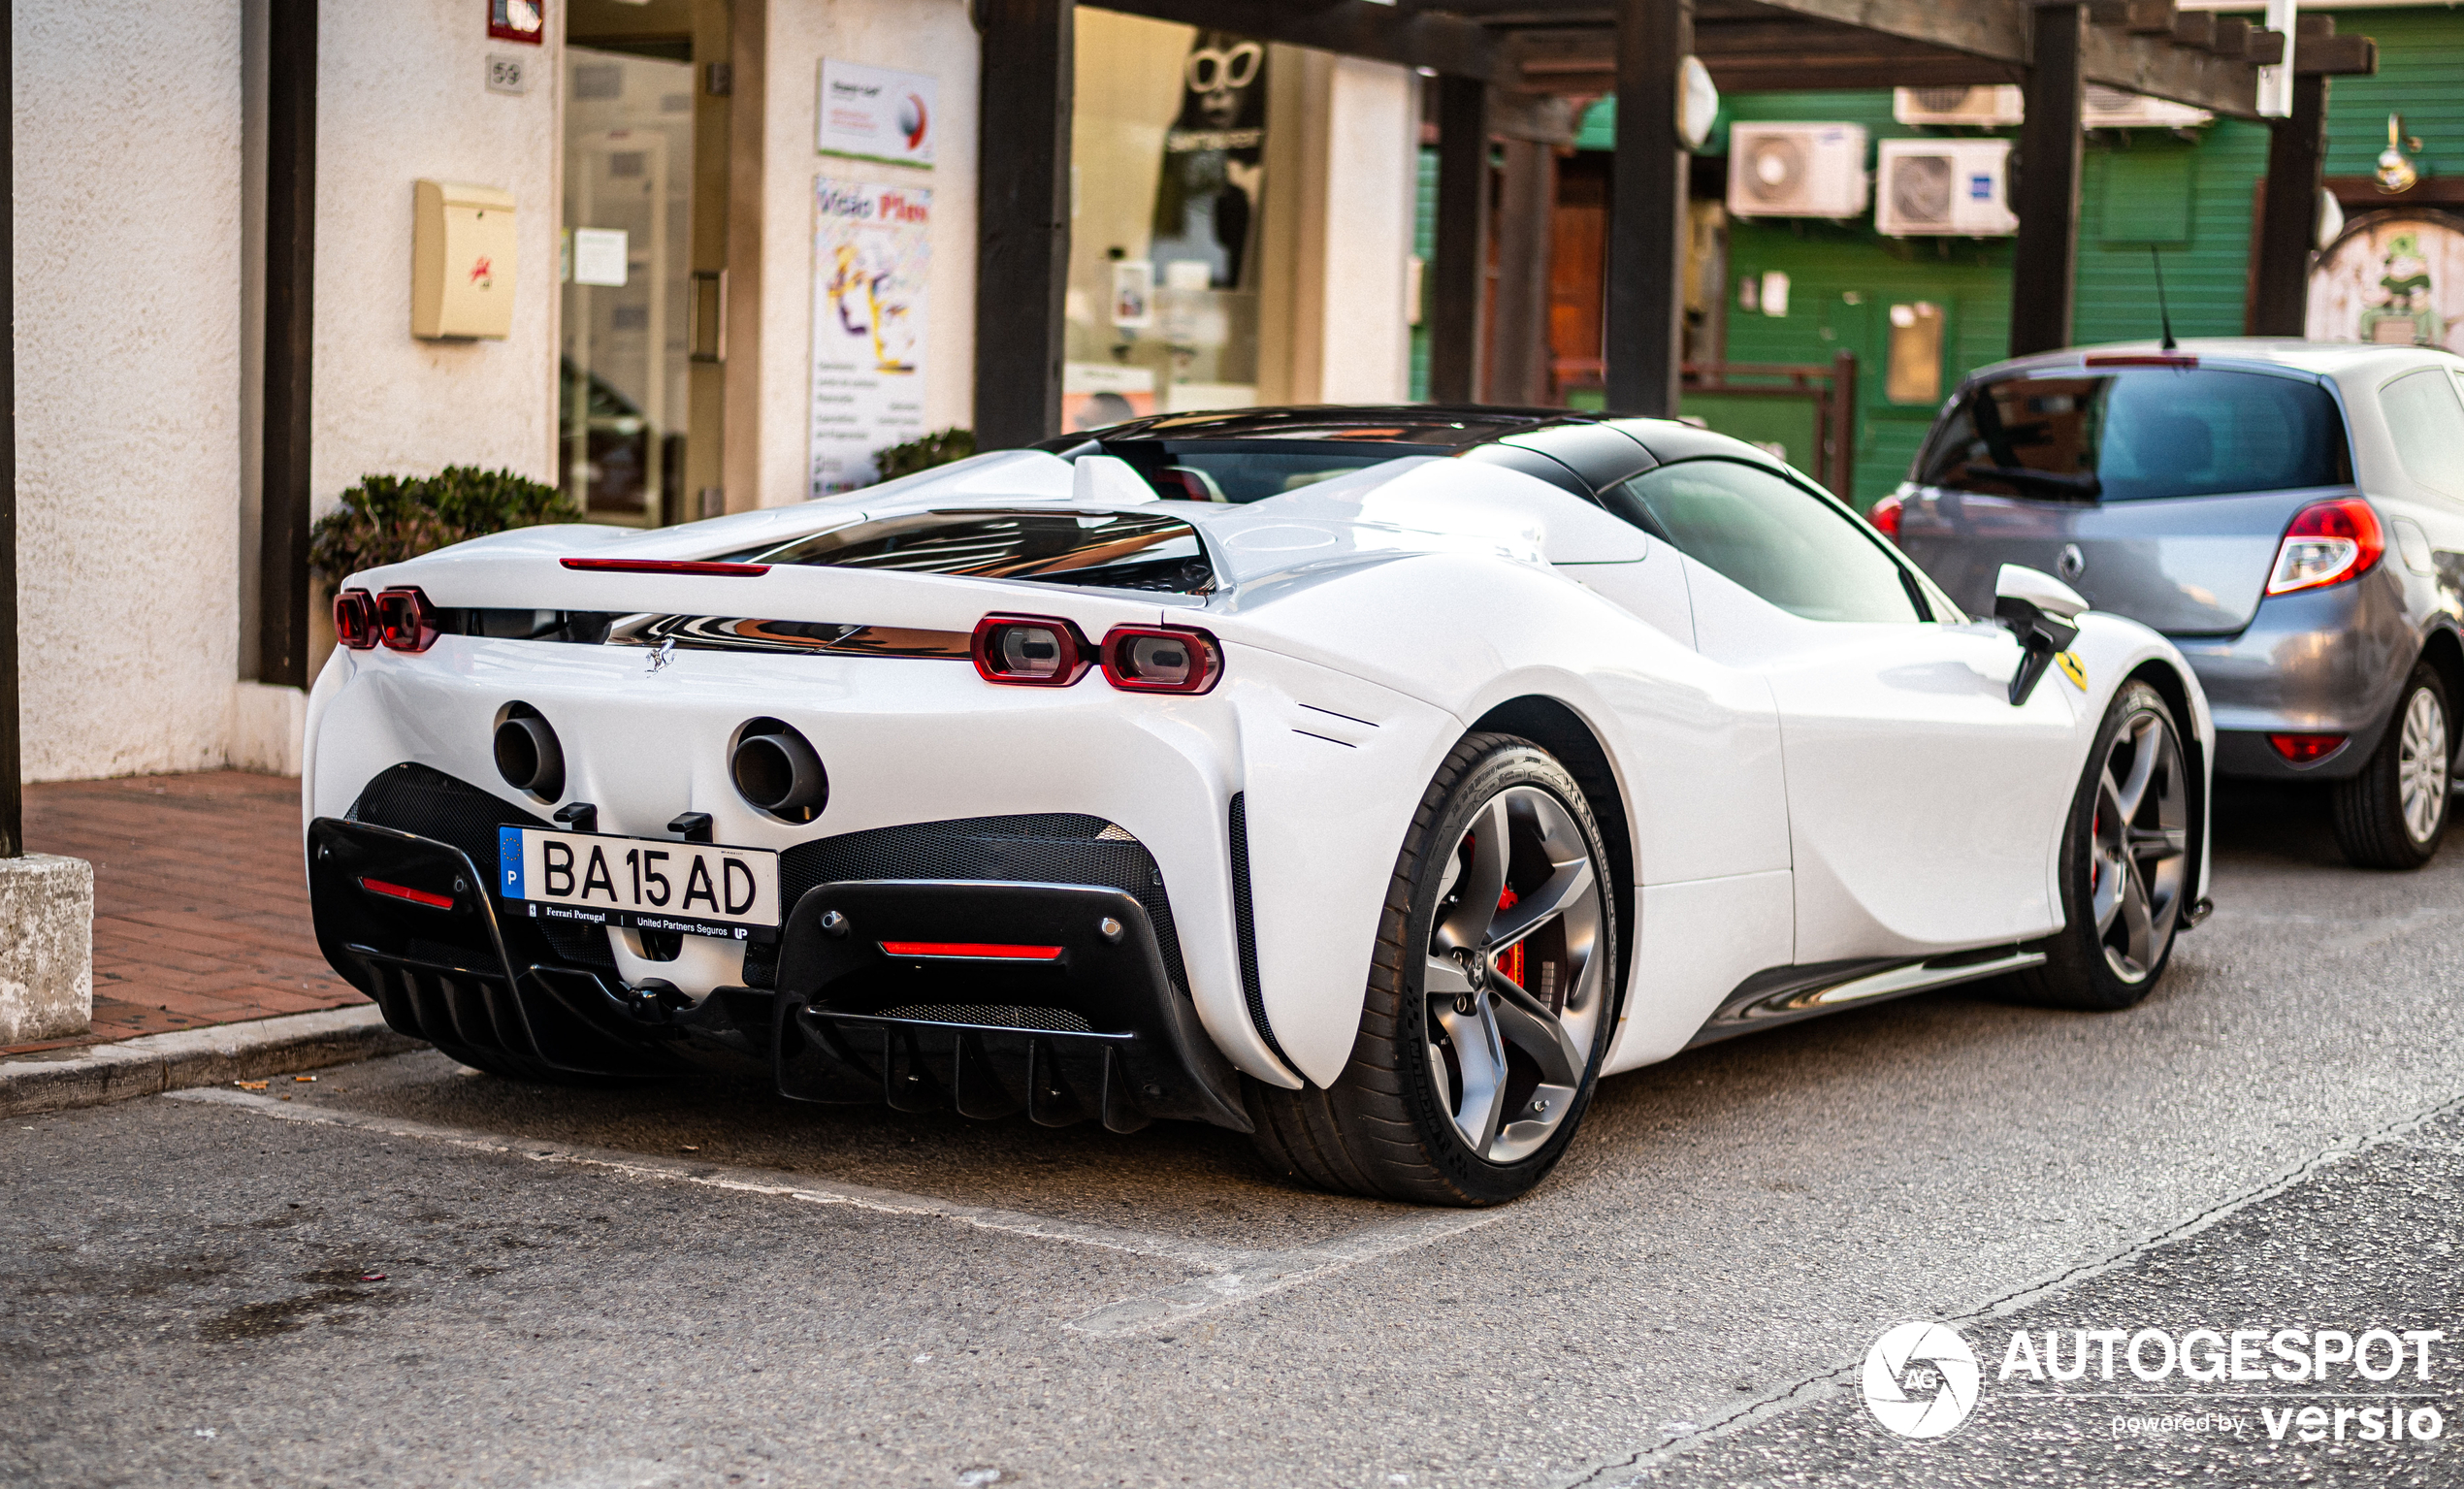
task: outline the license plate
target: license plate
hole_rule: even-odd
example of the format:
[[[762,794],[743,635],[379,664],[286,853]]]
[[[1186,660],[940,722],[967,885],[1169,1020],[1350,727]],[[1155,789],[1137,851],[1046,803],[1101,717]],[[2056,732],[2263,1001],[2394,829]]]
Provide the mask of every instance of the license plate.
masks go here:
[[[520,903],[529,918],[765,942],[775,939],[780,918],[777,853],[760,849],[506,826],[500,828],[500,898]]]

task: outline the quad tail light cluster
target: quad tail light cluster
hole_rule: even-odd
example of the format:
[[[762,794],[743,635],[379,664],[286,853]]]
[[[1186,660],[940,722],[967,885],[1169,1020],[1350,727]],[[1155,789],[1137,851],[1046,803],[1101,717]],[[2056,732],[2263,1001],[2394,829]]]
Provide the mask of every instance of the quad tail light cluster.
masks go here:
[[[1010,686],[1069,687],[1099,665],[1110,686],[1122,691],[1191,695],[1207,693],[1219,679],[1224,668],[1221,649],[1215,637],[1202,630],[1173,627],[1115,626],[1097,646],[1090,645],[1073,623],[1063,618],[992,614],[980,621],[973,631],[970,653],[979,674],[989,682]]]
[[[380,644],[393,651],[416,653],[430,649],[439,633],[436,608],[417,587],[398,587],[372,594],[364,590],[346,590],[337,595],[334,606],[334,623],[339,642],[351,650],[368,650]]]

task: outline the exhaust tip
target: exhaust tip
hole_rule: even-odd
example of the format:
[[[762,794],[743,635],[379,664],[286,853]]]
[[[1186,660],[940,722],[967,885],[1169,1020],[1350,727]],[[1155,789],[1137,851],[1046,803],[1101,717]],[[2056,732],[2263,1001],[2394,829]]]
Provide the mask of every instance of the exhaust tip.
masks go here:
[[[730,757],[731,777],[740,795],[752,806],[785,821],[801,824],[816,819],[827,802],[828,790],[826,771],[809,741],[795,728],[776,719],[759,718],[744,725]]]
[[[494,758],[502,778],[509,785],[543,800],[554,800],[563,793],[565,772],[561,745],[553,728],[531,705],[516,703],[510,705],[494,732]]]

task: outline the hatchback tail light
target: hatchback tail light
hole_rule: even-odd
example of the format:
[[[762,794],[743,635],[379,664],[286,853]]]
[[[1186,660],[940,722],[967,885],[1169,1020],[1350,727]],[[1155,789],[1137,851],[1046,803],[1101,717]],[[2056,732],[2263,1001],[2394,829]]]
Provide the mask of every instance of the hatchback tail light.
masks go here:
[[[381,638],[374,598],[364,590],[346,590],[336,595],[334,602],[334,624],[338,641],[348,649],[363,650],[373,648]]]
[[[1071,621],[1047,617],[991,615],[978,622],[972,635],[970,653],[979,674],[989,682],[1015,686],[1066,687],[1076,683],[1092,666],[1092,650]]]
[[[380,638],[387,649],[411,653],[423,652],[433,645],[439,633],[436,609],[417,587],[389,588],[377,596],[375,603]]]
[[[2357,498],[2343,498],[2308,505],[2294,516],[2282,540],[2265,592],[2271,596],[2335,584],[2366,572],[2385,551],[2383,526],[2369,502]]]
[[[1220,646],[1210,633],[1192,629],[1119,626],[1108,632],[1102,645],[1102,665],[1108,683],[1124,691],[1203,695],[1213,687],[1224,670]]]
[[[1897,494],[1883,497],[1867,512],[1868,519],[1879,532],[1896,542],[1899,536],[1903,505],[1901,499]]]

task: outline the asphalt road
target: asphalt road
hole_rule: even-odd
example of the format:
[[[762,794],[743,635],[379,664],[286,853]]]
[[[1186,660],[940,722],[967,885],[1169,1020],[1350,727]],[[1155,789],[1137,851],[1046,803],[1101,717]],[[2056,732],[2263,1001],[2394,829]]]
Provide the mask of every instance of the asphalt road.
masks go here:
[[[0,1147],[0,1479],[12,1484],[1159,1485],[2464,1483],[2464,1313],[2455,1273],[2464,1157],[2464,833],[2421,875],[2365,875],[2341,866],[2313,798],[2249,794],[2228,803],[2214,919],[2185,940],[2163,988],[2135,1012],[2091,1018],[1942,993],[1739,1040],[1607,1082],[1566,1163],[1537,1193],[1505,1211],[1430,1213],[1296,1191],[1268,1179],[1236,1135],[1166,1125],[1134,1136],[784,1105],[755,1087],[541,1092],[410,1054],[257,1092],[209,1091],[10,1122]],[[2394,1378],[2232,1382],[2001,1378],[2009,1335],[2152,1329],[2204,1360],[2188,1331],[2447,1332]],[[1862,1369],[1879,1335],[1909,1319],[1946,1321],[1981,1359],[1983,1382],[1959,1429],[1932,1440],[1895,1436],[1867,1409]],[[2393,1405],[2423,1436],[2302,1440],[2297,1410]]]

